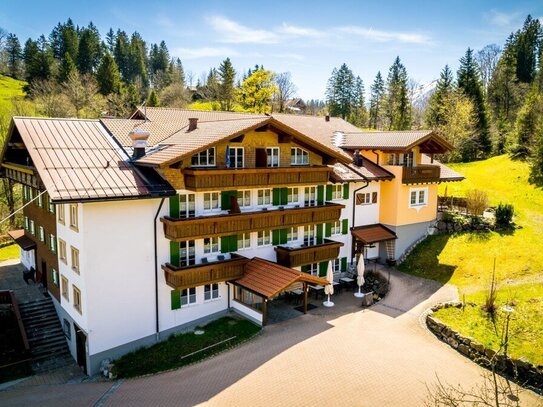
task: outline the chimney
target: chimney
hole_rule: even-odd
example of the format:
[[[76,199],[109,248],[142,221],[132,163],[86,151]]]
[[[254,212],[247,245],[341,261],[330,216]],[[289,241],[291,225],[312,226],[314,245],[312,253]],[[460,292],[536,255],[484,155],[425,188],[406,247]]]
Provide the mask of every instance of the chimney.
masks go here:
[[[325,116],[325,121],[328,122],[330,121],[330,116],[331,115],[327,114]]]
[[[353,164],[357,166],[357,167],[361,167],[363,164],[363,157],[360,153],[359,150],[355,150],[353,158]]]
[[[197,127],[198,118],[189,118],[189,125],[188,130],[189,132],[194,130],[198,128]]]
[[[147,141],[150,135],[150,133],[144,130],[140,129],[135,129],[129,133],[129,137],[131,138],[132,142],[133,154],[132,158],[137,159],[142,157],[146,154]]]

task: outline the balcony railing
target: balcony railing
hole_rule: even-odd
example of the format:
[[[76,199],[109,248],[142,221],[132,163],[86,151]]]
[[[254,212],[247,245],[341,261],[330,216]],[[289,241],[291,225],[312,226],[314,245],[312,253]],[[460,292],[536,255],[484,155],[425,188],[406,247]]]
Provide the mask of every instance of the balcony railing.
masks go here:
[[[197,191],[234,189],[240,187],[275,186],[281,186],[305,184],[322,184],[328,181],[331,170],[328,166],[318,166],[298,167],[295,166],[291,167],[253,168],[245,168],[235,169],[229,168],[221,169],[211,168],[185,169],[181,170],[184,175],[185,189]]]
[[[411,167],[403,167],[402,174],[402,183],[407,184],[438,182],[440,179],[440,167],[436,165],[418,165]]]
[[[319,244],[306,246],[302,245],[297,247],[293,246],[287,246],[283,245],[275,247],[277,258],[277,263],[287,267],[295,267],[329,260],[338,258],[340,249],[344,244],[343,243],[325,239],[323,244]]]
[[[340,220],[341,210],[345,205],[328,203],[323,205],[294,208],[289,208],[270,210],[264,210],[231,214],[226,214],[180,219],[168,217],[160,218],[164,225],[165,238],[176,241],[190,240],[207,237],[215,237],[233,235],[264,230],[273,230],[313,224],[320,224]]]
[[[36,177],[37,172],[35,168],[22,165],[14,163],[5,162],[1,164],[2,168],[1,171],[4,177],[12,180],[12,181],[36,188],[40,187],[37,175]]]
[[[175,289],[181,289],[231,280],[239,278],[243,275],[244,269],[244,265],[250,260],[242,256],[234,254],[230,254],[230,259],[201,264],[194,265],[183,267],[176,267],[168,263],[162,266],[165,273],[166,284]]]

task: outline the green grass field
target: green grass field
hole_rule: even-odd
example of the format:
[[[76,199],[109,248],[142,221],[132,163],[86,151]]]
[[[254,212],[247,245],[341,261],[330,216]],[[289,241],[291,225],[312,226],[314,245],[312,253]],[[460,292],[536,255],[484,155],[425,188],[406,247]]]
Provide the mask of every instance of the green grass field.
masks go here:
[[[15,244],[14,244],[1,248],[0,249],[0,261],[4,261],[6,260],[19,258],[20,255],[19,246]]]
[[[23,88],[26,84],[26,82],[17,80],[0,74],[0,105],[11,103],[12,98],[20,98],[22,99],[25,95]]]
[[[456,284],[461,296],[466,295],[466,300],[481,304],[491,279],[494,258],[496,262],[496,273],[499,284],[498,302],[500,306],[507,303],[514,303],[516,311],[512,321],[516,334],[510,346],[510,353],[516,357],[527,356],[532,362],[543,363],[543,261],[543,190],[528,183],[529,168],[527,162],[513,161],[504,155],[482,161],[450,166],[466,176],[466,180],[458,183],[449,183],[440,186],[440,196],[446,192],[448,196],[464,196],[468,189],[482,189],[488,194],[491,205],[496,205],[501,202],[514,204],[515,210],[515,221],[521,228],[508,233],[467,233],[432,236],[419,245],[399,268],[401,271],[442,282]],[[440,310],[435,315],[465,334],[474,337],[488,346],[499,344],[499,338],[491,328],[491,323],[477,306],[462,313],[455,309]]]

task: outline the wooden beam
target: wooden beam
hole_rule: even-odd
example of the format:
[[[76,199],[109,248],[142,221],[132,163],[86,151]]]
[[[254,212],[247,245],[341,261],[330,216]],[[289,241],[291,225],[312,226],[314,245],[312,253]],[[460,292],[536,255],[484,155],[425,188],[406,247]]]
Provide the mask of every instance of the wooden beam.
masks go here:
[[[262,324],[263,326],[267,325],[267,302],[268,300],[266,298],[262,297],[263,298],[262,313]]]
[[[307,314],[307,297],[308,285],[305,281],[303,284],[304,298],[304,314]]]

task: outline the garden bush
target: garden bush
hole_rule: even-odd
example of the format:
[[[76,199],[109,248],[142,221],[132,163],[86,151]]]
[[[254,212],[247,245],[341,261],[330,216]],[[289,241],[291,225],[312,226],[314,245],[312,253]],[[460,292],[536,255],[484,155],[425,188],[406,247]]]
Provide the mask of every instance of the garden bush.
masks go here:
[[[500,203],[496,208],[495,212],[495,216],[496,226],[504,228],[510,226],[512,222],[514,213],[514,209],[513,205],[509,204],[504,204]]]

